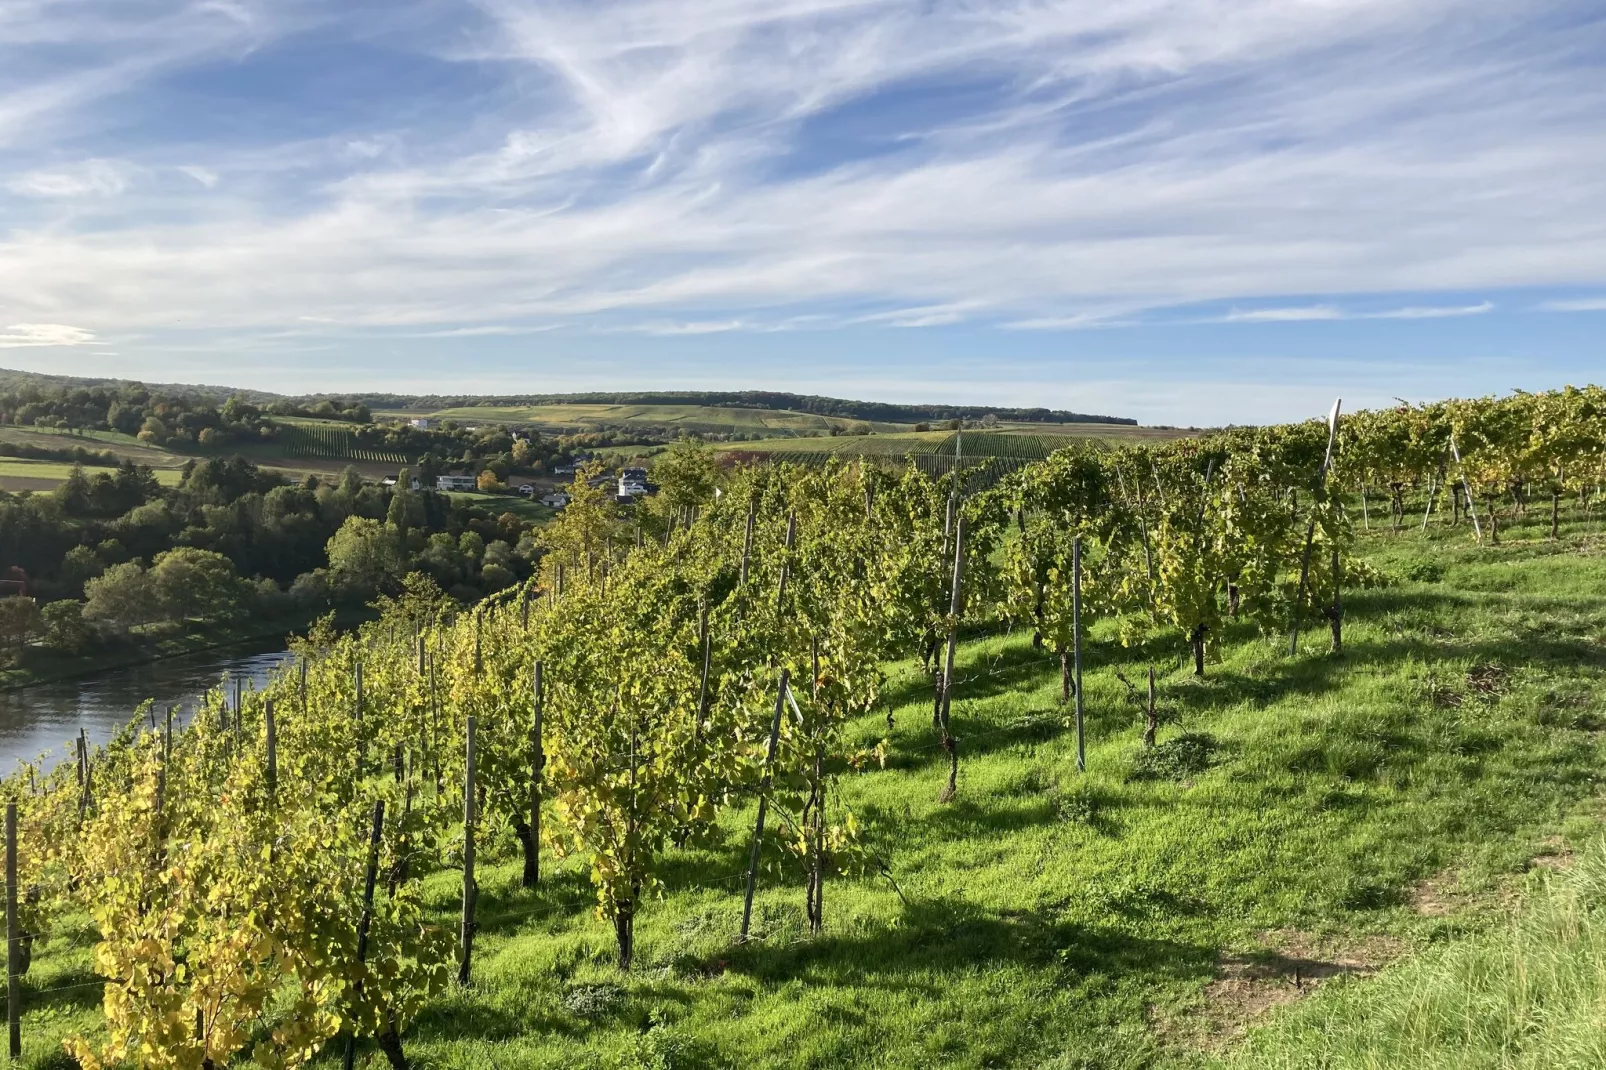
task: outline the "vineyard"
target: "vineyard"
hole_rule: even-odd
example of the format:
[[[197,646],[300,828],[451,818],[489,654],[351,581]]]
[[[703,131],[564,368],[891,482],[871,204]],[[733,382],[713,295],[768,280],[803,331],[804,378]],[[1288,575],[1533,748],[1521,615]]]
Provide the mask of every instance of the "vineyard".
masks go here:
[[[757,459],[768,456],[804,467],[819,467],[837,461],[862,460],[895,468],[909,462],[930,477],[941,478],[959,466],[967,491],[989,489],[1007,475],[1048,456],[1054,446],[1064,442],[1027,435],[1011,435],[972,432],[889,434],[768,444],[766,451],[734,450],[730,452],[739,459]],[[1074,448],[1099,450],[1105,447],[1097,438],[1072,441]]]
[[[282,422],[277,425],[278,440],[287,456],[295,459],[349,461],[401,466],[409,463],[408,458],[398,451],[373,447],[363,444],[358,429],[331,425]]]
[[[542,534],[546,554],[531,584],[466,610],[419,582],[383,601],[381,618],[345,635],[320,627],[296,644],[297,664],[259,692],[218,687],[187,725],[147,707],[104,747],[80,738],[74,762],[26,765],[6,779],[12,1028],[33,1065],[184,1067],[410,1064],[420,1033],[432,1039],[426,1065],[495,1065],[494,1045],[531,1035],[545,1045],[518,1066],[1146,1066],[1165,1056],[1148,1021],[1203,990],[1228,935],[1387,908],[1390,894],[1459,843],[1512,834],[1528,814],[1558,811],[1584,795],[1599,746],[1561,712],[1606,669],[1573,638],[1606,622],[1560,597],[1518,609],[1568,633],[1527,656],[1569,675],[1534,682],[1550,720],[1500,712],[1524,693],[1484,647],[1457,646],[1458,676],[1380,677],[1444,627],[1395,588],[1440,583],[1447,568],[1500,591],[1503,540],[1579,554],[1534,564],[1554,580],[1586,567],[1606,469],[1606,394],[1596,388],[1377,411],[1146,447],[1046,449],[1037,438],[966,433],[898,468],[840,456],[738,467],[661,539],[626,529],[607,495],[576,480],[573,503]],[[1456,612],[1509,636],[1504,603],[1467,599]],[[1047,701],[1009,705],[1048,665],[1054,674]],[[1415,720],[1388,706],[1404,690],[1425,696]],[[1001,842],[1021,853],[983,885]],[[1449,787],[1471,782],[1481,794],[1470,808]],[[514,934],[544,941],[514,958]]]

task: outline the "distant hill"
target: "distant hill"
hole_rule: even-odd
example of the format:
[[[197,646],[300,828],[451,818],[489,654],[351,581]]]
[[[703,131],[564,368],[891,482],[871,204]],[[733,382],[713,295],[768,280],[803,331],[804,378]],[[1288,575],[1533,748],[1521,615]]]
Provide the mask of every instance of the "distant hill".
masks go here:
[[[841,420],[857,420],[886,424],[936,423],[958,419],[973,422],[991,414],[1002,422],[1056,424],[1082,423],[1136,426],[1136,419],[1035,407],[1030,408],[943,404],[889,403],[770,391],[691,391],[589,392],[558,394],[462,395],[412,395],[356,392],[291,395],[220,385],[144,383],[150,390],[177,395],[198,395],[221,399],[236,393],[259,405],[281,399],[307,403],[337,397],[349,404],[366,404],[370,409],[415,410],[421,413],[452,409],[491,407],[512,408],[564,405],[694,406],[798,413]],[[55,389],[79,387],[122,386],[138,380],[60,375],[0,369],[0,389],[15,389],[30,383]]]
[[[864,401],[772,391],[655,391],[651,392],[588,392],[563,394],[447,395],[343,394],[339,397],[368,405],[372,409],[414,409],[425,412],[476,407],[512,408],[563,405],[697,406],[799,412],[818,416],[900,424],[980,419],[990,414],[1005,422],[1050,423],[1092,423],[1136,426],[1135,419],[1051,409],[942,404],[906,404]]]

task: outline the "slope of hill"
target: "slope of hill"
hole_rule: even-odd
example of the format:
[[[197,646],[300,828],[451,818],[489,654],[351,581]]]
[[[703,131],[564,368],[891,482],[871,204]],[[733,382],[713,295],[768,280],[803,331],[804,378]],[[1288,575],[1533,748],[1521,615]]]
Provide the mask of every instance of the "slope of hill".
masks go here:
[[[1080,773],[1055,665],[1020,632],[977,636],[961,646],[953,717],[963,758],[957,799],[938,803],[948,764],[931,728],[930,681],[915,663],[897,667],[881,708],[854,727],[856,744],[889,739],[886,765],[843,778],[840,799],[864,821],[870,851],[863,866],[828,876],[823,936],[806,932],[801,862],[778,853],[761,877],[752,943],[736,943],[752,806],[728,810],[714,840],[674,851],[661,870],[664,886],[636,918],[637,970],[618,973],[611,929],[596,918],[588,872],[572,860],[544,864],[539,890],[523,890],[510,832],[497,830],[480,868],[474,983],[434,997],[407,1033],[407,1055],[423,1066],[716,1070],[723,1067],[1030,1068],[1098,1070],[1201,1067],[1261,1012],[1319,991],[1316,1000],[1256,1035],[1237,1067],[1590,1066],[1597,1001],[1477,966],[1510,958],[1499,940],[1469,945],[1457,937],[1499,915],[1458,913],[1448,880],[1488,888],[1599,825],[1590,803],[1603,755],[1597,697],[1606,678],[1606,545],[1577,521],[1552,545],[1539,518],[1508,527],[1502,546],[1474,547],[1463,527],[1398,538],[1379,530],[1364,537],[1367,558],[1392,584],[1353,592],[1342,657],[1315,640],[1297,657],[1246,627],[1233,628],[1208,679],[1193,679],[1172,643],[1125,647],[1111,630],[1096,631],[1087,654],[1088,772]],[[37,950],[26,984],[25,1067],[59,1067],[62,1036],[101,1027],[87,918]],[[1473,1006],[1393,1048],[1371,1022],[1398,1020],[1423,994],[1423,971],[1476,982],[1495,1004]],[[1145,753],[1127,684],[1159,667],[1161,746]],[[462,876],[448,867],[423,882],[426,912],[449,932],[456,923]],[[1534,1040],[1536,1022],[1577,1045],[1547,1047]],[[1402,958],[1403,974],[1359,980]],[[384,1057],[362,1048],[358,1065],[377,1069]],[[1499,1059],[1534,1042],[1535,1060]],[[1413,950],[1452,941],[1414,966]]]

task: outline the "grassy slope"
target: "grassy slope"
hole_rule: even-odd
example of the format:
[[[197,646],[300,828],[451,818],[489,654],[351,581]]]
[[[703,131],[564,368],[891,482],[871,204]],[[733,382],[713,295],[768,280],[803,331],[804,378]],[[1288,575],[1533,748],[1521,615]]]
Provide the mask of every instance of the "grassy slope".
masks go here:
[[[727,449],[746,452],[830,452],[848,456],[864,455],[901,457],[911,453],[941,452],[952,448],[953,431],[938,430],[926,432],[904,431],[865,436],[857,435],[832,438],[775,438],[728,444]],[[1040,440],[1046,449],[1051,450],[1074,438],[1093,438],[1113,446],[1143,442],[1164,441],[1184,436],[1181,432],[1117,425],[1081,424],[1048,425],[1012,424],[984,432],[966,431],[964,449],[973,455],[979,434],[990,440],[1002,436]]]
[[[533,406],[472,406],[444,409],[431,413],[409,412],[386,412],[379,415],[413,418],[423,415],[466,422],[519,423],[554,429],[629,427],[633,425],[656,427],[678,427],[694,432],[739,432],[772,431],[779,434],[818,432],[850,427],[897,430],[905,425],[841,418],[784,410],[691,405],[556,404]]]
[[[23,480],[42,480],[58,483],[66,480],[74,467],[73,463],[15,458],[0,458],[0,484],[8,479]],[[181,474],[177,468],[156,468],[153,473],[163,486],[175,486],[180,482]],[[86,466],[85,471],[91,477],[99,473],[110,473],[112,469]]]
[[[1395,576],[1425,561],[1443,565],[1443,579],[1351,594],[1347,654],[1326,656],[1324,632],[1291,661],[1270,640],[1234,633],[1203,683],[1187,677],[1174,643],[1126,651],[1102,634],[1088,657],[1089,773],[1075,773],[1073,740],[1056,705],[1057,671],[1018,634],[966,642],[954,713],[963,759],[959,801],[937,805],[944,765],[929,728],[928,688],[913,666],[898,666],[888,697],[896,716],[887,769],[848,779],[841,787],[902,890],[881,877],[834,878],[826,889],[827,934],[811,940],[803,929],[801,872],[790,862],[766,876],[756,910],[759,941],[735,947],[748,811],[727,814],[724,847],[671,854],[663,870],[667,894],[638,920],[638,971],[616,974],[610,930],[592,916],[589,882],[575,862],[553,865],[539,894],[520,892],[513,862],[492,865],[482,879],[475,985],[440,998],[408,1034],[409,1051],[427,1066],[1132,1067],[1203,1061],[1162,1041],[1168,1022],[1198,1020],[1222,949],[1254,947],[1266,929],[1320,930],[1340,939],[1379,931],[1423,941],[1450,924],[1417,916],[1405,902],[1412,884],[1448,865],[1485,877],[1518,868],[1593,790],[1601,755],[1597,693],[1606,670],[1606,545],[1510,543],[1481,551],[1462,541],[1422,549],[1415,536],[1372,540],[1369,556]],[[1178,780],[1130,780],[1139,729],[1112,670],[1140,671],[1152,657],[1162,668],[1162,700],[1182,712],[1182,729],[1210,734],[1220,745],[1214,767]],[[93,987],[30,1001],[29,1065],[48,1065],[49,1043],[70,1021],[93,1022]],[[48,950],[29,984],[50,987],[90,981],[86,950]],[[1492,663],[1510,668],[1509,690],[1484,696],[1467,688],[1467,670]],[[456,879],[445,872],[427,886],[444,923],[455,909]],[[855,729],[867,745],[886,731],[879,714]],[[584,985],[623,985],[626,997],[614,1003]]]
[[[1439,945],[1367,982],[1338,982],[1254,1034],[1226,1065],[1241,1070],[1293,1070],[1316,1066],[1338,1070],[1378,1070],[1395,1067],[1431,1070],[1586,1070],[1606,1065],[1606,1032],[1601,1029],[1602,1006],[1606,1006],[1606,840],[1594,837],[1574,870],[1557,875],[1537,869],[1515,911],[1476,936]]]

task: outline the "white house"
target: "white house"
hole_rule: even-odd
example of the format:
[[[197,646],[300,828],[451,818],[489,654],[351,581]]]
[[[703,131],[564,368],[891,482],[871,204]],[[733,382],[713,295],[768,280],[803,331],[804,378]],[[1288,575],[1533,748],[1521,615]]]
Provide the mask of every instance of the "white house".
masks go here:
[[[544,495],[539,499],[542,504],[555,509],[563,509],[571,502],[571,496],[561,491],[553,491]]]
[[[471,492],[477,490],[477,477],[468,475],[442,475],[437,478],[437,490],[445,492]]]
[[[436,421],[430,418],[413,418],[409,422],[412,427],[421,430],[430,430],[435,427]]]

